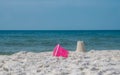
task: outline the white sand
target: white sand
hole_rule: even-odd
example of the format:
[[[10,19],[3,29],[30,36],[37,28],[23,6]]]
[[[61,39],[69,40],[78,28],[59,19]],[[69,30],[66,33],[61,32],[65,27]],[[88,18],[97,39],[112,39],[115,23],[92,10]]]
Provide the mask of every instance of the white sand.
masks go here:
[[[80,53],[70,52],[69,57],[66,59],[62,58],[62,57],[58,59],[58,58],[52,56],[52,53],[50,52],[35,53],[29,52],[20,52],[9,56],[5,55],[0,55],[0,75],[120,75],[120,50],[108,50],[110,51],[105,50],[101,51],[97,51],[91,50],[90,52],[82,53]]]

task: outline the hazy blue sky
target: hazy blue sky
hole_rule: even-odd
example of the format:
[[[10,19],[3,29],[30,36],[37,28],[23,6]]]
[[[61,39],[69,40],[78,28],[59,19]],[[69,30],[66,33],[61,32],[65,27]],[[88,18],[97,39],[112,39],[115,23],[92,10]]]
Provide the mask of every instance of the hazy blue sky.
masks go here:
[[[77,30],[100,29],[116,29],[120,30],[120,0],[0,0],[0,30],[11,30],[9,29],[15,30],[19,29],[19,30],[23,29],[22,30],[30,29],[29,30],[33,29],[34,30],[45,30],[49,29],[49,30],[53,29],[55,30],[59,29],[66,30],[72,29],[73,30],[77,29]]]

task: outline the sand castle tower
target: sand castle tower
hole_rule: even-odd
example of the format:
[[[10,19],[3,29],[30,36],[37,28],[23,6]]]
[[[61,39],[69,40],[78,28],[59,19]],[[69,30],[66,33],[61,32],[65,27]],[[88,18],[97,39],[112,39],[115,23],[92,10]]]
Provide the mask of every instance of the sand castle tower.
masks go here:
[[[76,53],[77,52],[85,52],[84,43],[83,41],[77,41]]]

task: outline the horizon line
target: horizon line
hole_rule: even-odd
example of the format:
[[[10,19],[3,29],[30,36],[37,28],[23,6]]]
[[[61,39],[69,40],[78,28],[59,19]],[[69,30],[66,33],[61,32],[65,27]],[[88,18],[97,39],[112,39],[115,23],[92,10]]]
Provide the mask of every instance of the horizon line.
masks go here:
[[[0,30],[1,31],[46,31],[48,29],[43,30],[39,30],[29,29],[24,30],[20,29],[22,30],[18,29],[16,30],[12,29],[14,30],[11,29],[9,30]],[[48,31],[87,31],[87,30],[88,29],[84,30],[71,30],[73,29],[69,30],[61,30],[63,29],[59,30],[59,29],[56,30],[52,29],[54,30],[49,29]],[[96,31],[96,30],[100,31],[104,31],[105,29],[104,30],[100,29],[92,29],[94,30],[91,29],[89,30],[88,31]],[[107,29],[105,30],[110,31],[111,29]],[[116,29],[112,29],[114,30],[119,31]]]

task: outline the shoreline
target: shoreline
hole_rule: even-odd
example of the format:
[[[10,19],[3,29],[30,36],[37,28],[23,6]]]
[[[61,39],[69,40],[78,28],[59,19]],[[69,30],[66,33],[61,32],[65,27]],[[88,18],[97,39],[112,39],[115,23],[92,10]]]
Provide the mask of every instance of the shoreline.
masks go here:
[[[53,52],[49,50],[50,51],[38,51],[40,52],[36,51],[38,52],[31,51],[27,51],[21,50],[22,51],[14,52],[0,52],[0,56],[3,55],[8,55],[8,56],[18,53],[22,52],[26,52],[29,53],[27,52],[36,53],[42,53],[49,52]],[[94,50],[87,50],[85,53],[93,51],[120,51],[119,49],[116,49],[112,50],[114,49],[109,50],[105,49],[107,50],[96,50],[92,49]],[[76,51],[67,50],[70,52],[74,52]]]
[[[61,58],[63,57],[57,58],[52,56],[52,52],[39,52],[41,53],[27,52],[23,51],[10,55],[0,55],[0,75],[9,75],[7,74],[16,75],[50,75],[84,75],[119,75],[120,73],[120,50],[99,50],[101,51],[96,50],[92,50],[84,53],[81,52],[77,53],[73,51],[70,51],[69,54],[68,58]]]

